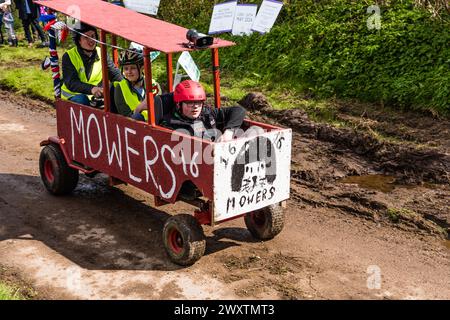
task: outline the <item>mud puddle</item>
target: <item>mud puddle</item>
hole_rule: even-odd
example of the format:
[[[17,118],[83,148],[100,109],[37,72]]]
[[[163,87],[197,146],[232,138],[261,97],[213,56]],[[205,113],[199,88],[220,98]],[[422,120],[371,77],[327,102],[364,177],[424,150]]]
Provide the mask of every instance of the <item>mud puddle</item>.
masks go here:
[[[347,184],[356,184],[361,187],[367,189],[379,191],[386,193],[393,191],[397,185],[395,184],[396,178],[392,176],[386,175],[377,174],[373,175],[349,176],[338,180],[337,182]]]
[[[398,183],[396,177],[388,175],[376,174],[370,174],[368,175],[352,176],[348,176],[337,180],[338,183],[351,184],[355,184],[362,188],[374,191],[380,191],[384,193],[392,192],[395,188],[413,189],[417,188],[417,185],[407,185]],[[435,184],[427,182],[422,182],[421,186],[427,189],[437,190],[438,186]]]

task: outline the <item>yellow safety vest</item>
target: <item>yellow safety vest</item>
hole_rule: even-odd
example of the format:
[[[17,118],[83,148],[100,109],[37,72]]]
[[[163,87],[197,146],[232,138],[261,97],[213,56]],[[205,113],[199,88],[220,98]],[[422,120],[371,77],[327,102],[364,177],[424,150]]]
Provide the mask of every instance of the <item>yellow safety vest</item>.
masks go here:
[[[114,82],[114,87],[120,86],[122,94],[124,98],[125,102],[132,112],[133,111],[134,111],[141,101],[139,99],[138,95],[130,89],[130,87],[127,80],[123,79],[122,81],[118,82]],[[157,89],[153,89],[153,93],[156,94],[156,93],[160,94],[161,89],[154,79],[152,79],[152,87],[158,87]],[[144,109],[141,113],[144,117],[147,122],[148,119],[148,111]]]
[[[128,83],[128,80],[124,79],[119,82],[114,82],[115,89],[118,86],[120,86],[122,94],[124,98],[125,102],[132,112],[133,111],[134,111],[141,101],[139,99],[138,95],[130,89],[130,87]],[[146,121],[148,120],[148,111],[144,109],[141,113]]]
[[[84,64],[77,47],[75,47],[67,51],[67,53],[73,65],[78,72],[78,76],[81,82],[89,84],[96,86],[102,81],[102,70],[101,53],[100,48],[96,47],[97,54],[100,59],[94,62],[89,80],[87,78]],[[63,82],[61,89],[61,95],[63,100],[67,100],[72,97],[81,93],[71,92]],[[93,95],[88,95],[89,99],[91,99]]]

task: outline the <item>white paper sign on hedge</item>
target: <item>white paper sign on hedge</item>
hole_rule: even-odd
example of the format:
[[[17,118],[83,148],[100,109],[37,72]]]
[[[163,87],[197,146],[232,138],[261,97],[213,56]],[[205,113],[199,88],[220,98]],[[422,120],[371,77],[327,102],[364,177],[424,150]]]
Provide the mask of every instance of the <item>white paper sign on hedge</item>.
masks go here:
[[[230,1],[215,5],[214,7],[209,29],[209,34],[216,34],[220,33],[231,32],[233,27],[234,18],[237,5],[237,1]]]
[[[238,4],[236,10],[235,15],[232,32],[233,35],[248,35],[252,33],[251,29],[253,25],[256,16],[257,10],[257,5],[253,4]]]
[[[263,34],[269,32],[273,26],[281,10],[283,3],[279,1],[273,0],[264,0],[259,10],[252,27],[252,30]]]
[[[152,15],[157,15],[159,6],[160,4],[160,0],[124,0],[124,6],[129,9],[139,12]]]

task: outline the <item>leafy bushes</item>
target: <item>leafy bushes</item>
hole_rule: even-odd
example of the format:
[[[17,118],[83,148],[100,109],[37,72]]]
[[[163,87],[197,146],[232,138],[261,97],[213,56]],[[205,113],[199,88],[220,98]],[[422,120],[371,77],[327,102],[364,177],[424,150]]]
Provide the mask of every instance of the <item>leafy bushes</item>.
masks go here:
[[[415,0],[404,0],[378,1],[381,9],[381,29],[368,30],[367,21],[374,14],[366,11],[373,1],[319,0],[285,1],[285,5],[272,31],[265,35],[254,34],[247,37],[221,36],[236,41],[239,45],[225,51],[221,58],[223,69],[230,70],[240,76],[258,73],[266,83],[277,83],[286,88],[294,88],[299,94],[307,92],[318,97],[332,97],[355,98],[365,101],[377,102],[414,109],[429,110],[441,114],[450,114],[450,14],[446,11],[440,11],[440,19],[434,18],[432,11],[415,6]],[[189,28],[194,27],[204,32],[208,30],[214,0],[175,0],[161,7],[160,14],[163,19],[177,23]],[[210,56],[202,55],[206,63]],[[246,1],[260,4],[262,1]]]

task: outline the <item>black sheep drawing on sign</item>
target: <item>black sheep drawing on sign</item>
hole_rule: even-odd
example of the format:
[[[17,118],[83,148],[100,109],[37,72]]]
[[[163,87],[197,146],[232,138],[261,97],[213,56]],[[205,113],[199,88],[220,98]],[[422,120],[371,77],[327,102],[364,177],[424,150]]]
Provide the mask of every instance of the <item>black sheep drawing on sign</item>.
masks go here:
[[[245,143],[244,145],[240,150],[232,166],[231,189],[235,192],[245,192],[249,193],[258,187],[262,188],[268,184],[272,184],[276,178],[276,160],[275,149],[271,141],[265,137],[258,137]]]

